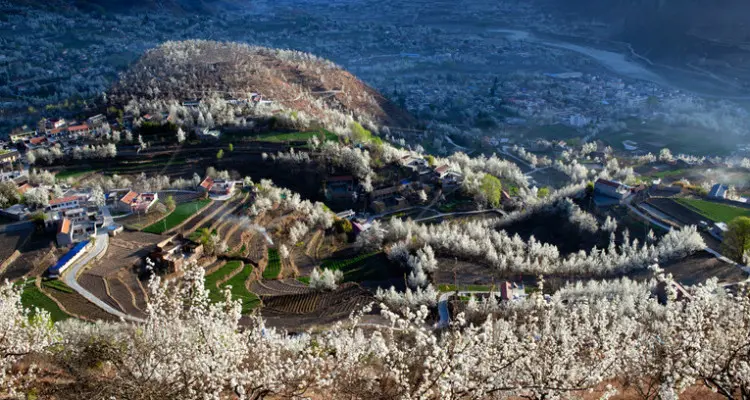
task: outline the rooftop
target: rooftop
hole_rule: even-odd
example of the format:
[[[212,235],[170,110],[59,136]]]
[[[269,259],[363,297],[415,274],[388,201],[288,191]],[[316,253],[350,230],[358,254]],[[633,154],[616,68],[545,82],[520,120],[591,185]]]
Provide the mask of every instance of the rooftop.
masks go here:
[[[138,196],[138,193],[134,191],[131,190],[123,196],[119,201],[127,204],[131,204]]]
[[[49,202],[50,206],[55,205],[57,205],[65,203],[79,200],[79,196],[65,196],[67,197],[63,197],[55,199],[54,199]]]
[[[67,218],[63,218],[60,225],[58,232],[59,233],[66,234],[70,234],[72,226],[72,224],[71,220]]]

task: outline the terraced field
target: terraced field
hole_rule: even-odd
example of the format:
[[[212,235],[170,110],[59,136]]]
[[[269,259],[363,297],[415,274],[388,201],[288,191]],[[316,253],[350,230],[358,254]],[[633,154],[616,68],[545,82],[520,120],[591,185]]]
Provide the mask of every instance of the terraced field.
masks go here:
[[[112,297],[107,292],[107,286],[103,277],[87,273],[84,273],[79,276],[78,281],[81,286],[112,307],[123,312],[126,312],[120,304]]]
[[[238,261],[232,261],[226,263],[214,272],[210,274],[205,277],[205,287],[213,293],[218,293],[219,283],[223,282],[234,275],[240,272],[242,268],[242,262]]]
[[[56,322],[70,318],[55,302],[38,288],[35,284],[35,278],[31,278],[18,283],[18,285],[22,285],[21,302],[24,307],[32,309],[32,316],[35,312],[34,309],[38,308],[49,312],[51,319]]]
[[[283,295],[261,296],[264,305],[263,314],[309,315],[326,319],[344,317],[371,301],[372,297],[371,293],[356,284],[347,284],[332,292],[324,292],[310,291],[303,293]]]
[[[143,283],[139,281],[137,275],[134,273],[124,273],[119,276],[119,278],[123,283],[130,291],[134,295],[135,301],[135,307],[144,312],[145,312],[147,308],[146,304],[148,297],[146,291],[145,282]]]
[[[260,300],[258,296],[247,289],[247,280],[250,278],[253,271],[253,265],[249,264],[243,266],[242,270],[233,276],[224,283],[220,285],[220,290],[222,290],[228,286],[231,286],[232,299],[239,299],[242,303],[242,313],[246,314],[250,312],[255,308],[260,305]]]
[[[289,279],[285,280],[270,280],[256,281],[252,282],[250,289],[252,292],[262,296],[276,296],[300,294],[311,292],[312,289],[294,279]]]
[[[277,250],[269,248],[268,251],[268,261],[266,266],[263,272],[263,279],[277,279],[281,270],[281,261]]]
[[[73,314],[83,316],[90,320],[117,321],[116,317],[106,312],[77,293],[73,292],[71,293],[53,289],[45,288],[45,292],[60,303],[61,303],[66,310]]]
[[[245,256],[254,262],[258,263],[266,257],[268,252],[266,239],[260,233],[254,232],[243,232],[248,238],[245,245],[246,247]]]
[[[250,312],[255,308],[260,305],[260,301],[257,295],[248,290],[247,281],[252,278],[254,268],[252,264],[245,264],[240,261],[229,261],[215,269],[212,273],[208,274],[205,279],[205,286],[210,292],[209,296],[212,302],[218,302],[224,300],[223,293],[226,288],[231,286],[232,299],[239,299],[242,303],[242,313],[245,314]]]
[[[105,279],[109,289],[111,297],[120,305],[125,313],[140,318],[144,318],[145,316],[144,310],[137,308],[135,295],[123,281],[116,277],[112,277]]]
[[[188,234],[194,231],[203,226],[207,219],[208,219],[214,214],[220,211],[225,204],[225,202],[219,201],[215,201],[209,206],[204,208],[198,213],[191,217],[191,220],[181,227],[179,230],[185,234]]]
[[[212,230],[216,229],[224,238],[227,230],[234,226],[234,221],[230,218],[226,218],[229,216],[237,216],[237,213],[243,211],[243,204],[249,194],[245,193],[241,193],[229,200],[221,211],[208,221],[204,223],[202,227],[208,228]]]
[[[188,219],[193,217],[197,212],[209,204],[212,200],[197,200],[192,202],[180,204],[163,220],[150,225],[143,230],[146,232],[160,234],[173,228]]]

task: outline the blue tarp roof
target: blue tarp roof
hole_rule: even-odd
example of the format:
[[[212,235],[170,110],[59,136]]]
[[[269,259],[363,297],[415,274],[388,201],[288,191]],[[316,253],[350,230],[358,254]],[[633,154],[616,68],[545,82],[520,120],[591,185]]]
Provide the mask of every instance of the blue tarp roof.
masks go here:
[[[49,273],[59,273],[60,269],[67,263],[86,246],[90,242],[87,240],[82,242],[81,242],[76,245],[68,252],[61,257],[55,265],[49,268]]]

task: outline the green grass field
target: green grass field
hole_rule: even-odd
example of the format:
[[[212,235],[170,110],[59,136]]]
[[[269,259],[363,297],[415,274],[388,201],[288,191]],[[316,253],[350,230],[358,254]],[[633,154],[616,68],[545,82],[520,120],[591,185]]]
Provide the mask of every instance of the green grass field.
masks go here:
[[[704,200],[690,199],[676,199],[679,203],[695,211],[709,219],[716,222],[729,222],[735,218],[741,216],[750,217],[750,209],[741,208],[719,203],[712,202]]]
[[[52,289],[57,290],[64,293],[74,293],[73,289],[68,286],[63,282],[59,280],[55,279],[53,280],[47,280],[42,282],[42,286],[45,288],[49,288]]]
[[[166,217],[160,221],[154,223],[143,229],[144,232],[160,234],[171,229],[196,214],[202,209],[208,205],[211,201],[207,199],[205,199],[177,205],[175,209]]]
[[[231,286],[232,299],[241,299],[243,313],[248,313],[260,304],[258,296],[247,290],[245,283],[253,270],[252,264],[244,265],[241,271],[237,273],[217,287],[218,282],[224,279],[237,269],[242,265],[242,261],[229,261],[217,271],[205,277],[205,286],[209,292],[209,297],[212,302],[218,302],[223,300],[223,291],[227,286]]]
[[[220,286],[220,293],[227,286],[231,286],[232,298],[241,300],[242,304],[242,312],[243,314],[251,312],[256,307],[260,304],[260,300],[257,295],[247,290],[245,283],[253,270],[253,266],[250,264],[246,264],[240,272],[235,275]]]
[[[280,258],[277,250],[268,248],[268,263],[262,275],[264,279],[277,279],[280,272],[281,268]]]
[[[33,309],[37,308],[45,310],[50,313],[50,316],[53,322],[64,320],[71,317],[60,309],[60,307],[56,303],[35,286],[34,279],[30,279],[22,283],[18,283],[23,285],[23,291],[21,295],[21,302],[24,307],[32,310],[32,316],[33,314]],[[70,290],[67,286],[64,287]]]
[[[217,288],[217,283],[222,280],[239,267],[241,262],[239,261],[230,261],[216,271],[206,276],[205,277],[205,287],[211,291],[211,292],[215,292]]]
[[[453,284],[439,284],[438,287],[439,291],[443,292],[462,291],[480,291],[484,292],[489,291],[493,289],[491,285],[459,285],[457,286]],[[496,286],[494,289],[496,291],[500,289]]]
[[[320,136],[321,132],[325,135],[326,141],[334,141],[339,139],[334,133],[324,130],[320,131],[299,132],[285,133],[277,133],[263,134],[258,136],[259,141],[276,143],[283,142],[305,142],[314,136]]]
[[[380,252],[369,253],[361,254],[355,257],[347,259],[332,259],[324,260],[321,264],[321,268],[326,269],[339,270],[343,272],[344,276],[343,282],[356,282],[385,280],[402,276],[403,271],[388,260],[384,253]]]
[[[56,180],[66,180],[70,178],[78,178],[89,173],[97,172],[97,169],[85,169],[81,170],[73,169],[61,171],[55,174]]]

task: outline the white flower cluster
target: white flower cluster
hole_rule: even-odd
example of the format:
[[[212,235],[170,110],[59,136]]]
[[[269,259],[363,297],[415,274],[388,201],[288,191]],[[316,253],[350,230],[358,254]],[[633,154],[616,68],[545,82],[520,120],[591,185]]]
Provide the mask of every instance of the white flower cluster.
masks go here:
[[[687,227],[681,230],[670,231],[657,243],[640,243],[637,239],[631,241],[626,231],[623,236],[621,245],[617,246],[613,236],[607,249],[594,248],[588,252],[582,250],[562,258],[556,246],[537,241],[533,236],[526,242],[517,235],[511,236],[505,231],[496,229],[497,220],[472,221],[463,223],[446,223],[435,225],[425,225],[393,218],[386,226],[382,243],[396,243],[390,249],[389,258],[404,262],[404,257],[393,254],[409,254],[409,247],[416,248],[429,245],[435,252],[464,259],[480,262],[498,271],[529,274],[559,274],[585,276],[598,276],[625,272],[647,268],[657,258],[660,262],[683,257],[706,247],[696,227]]]
[[[316,267],[312,272],[310,276],[309,286],[314,289],[319,290],[331,291],[336,289],[338,287],[338,283],[343,279],[343,274],[341,270],[324,269],[320,272]]]
[[[405,309],[416,309],[423,305],[430,307],[436,306],[438,301],[439,293],[431,284],[424,288],[418,287],[414,290],[408,288],[403,292],[397,291],[393,286],[389,289],[385,290],[378,288],[375,295],[376,299],[392,309],[400,310]]]
[[[330,165],[346,170],[359,180],[367,192],[372,191],[372,180],[374,173],[371,167],[371,160],[369,152],[355,147],[352,147],[329,141],[324,143],[320,147],[321,157],[324,162]]]
[[[381,313],[389,325],[360,324],[359,313],[352,316],[347,324],[296,336],[264,326],[263,320],[254,317],[240,327],[240,302],[231,300],[212,304],[205,289],[202,269],[188,268],[183,279],[165,285],[154,279],[145,322],[139,324],[66,322],[57,325],[29,323],[28,314],[20,305],[19,293],[9,286],[0,291],[1,327],[0,349],[4,352],[1,394],[24,389],[20,382],[36,383],[24,368],[11,379],[9,373],[23,353],[47,354],[47,366],[63,368],[75,381],[74,388],[67,382],[45,384],[46,393],[68,394],[73,388],[79,398],[114,398],[247,399],[315,397],[319,392],[332,399],[355,398],[446,399],[525,397],[535,399],[574,397],[614,379],[623,379],[640,389],[652,389],[675,396],[692,384],[704,385],[728,398],[750,389],[750,355],[747,351],[750,326],[750,295],[745,289],[730,294],[713,281],[688,289],[689,300],[659,303],[645,288],[629,282],[583,285],[546,300],[540,294],[532,294],[527,301],[495,306],[479,325],[467,324],[464,314],[456,314],[448,328],[438,331],[428,328],[427,319],[436,294],[429,289],[401,297],[384,291],[377,295],[402,308],[398,314],[381,303]],[[480,313],[483,306],[475,300],[467,308]],[[670,277],[661,277],[663,284],[672,285]],[[586,301],[569,301],[583,295]]]

